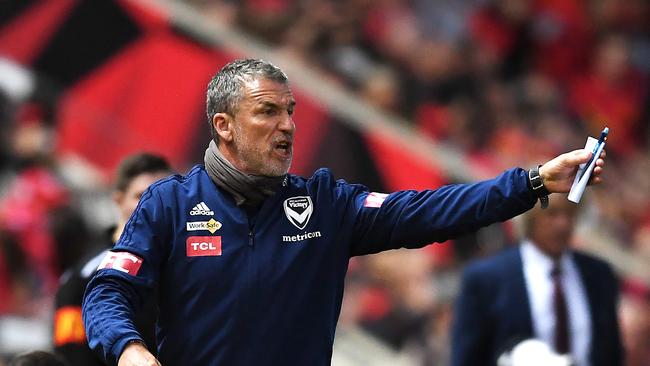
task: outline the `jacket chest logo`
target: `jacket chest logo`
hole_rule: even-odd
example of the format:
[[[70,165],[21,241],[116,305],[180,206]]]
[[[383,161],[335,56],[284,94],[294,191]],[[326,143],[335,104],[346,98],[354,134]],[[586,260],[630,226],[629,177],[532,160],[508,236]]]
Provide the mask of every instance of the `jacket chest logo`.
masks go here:
[[[206,202],[201,201],[201,202],[194,206],[190,212],[188,213],[192,216],[202,215],[205,216],[210,216],[214,215],[214,211],[211,210],[205,203]]]
[[[283,205],[285,214],[289,221],[300,230],[303,230],[307,225],[313,211],[313,204],[311,198],[308,196],[295,196],[297,197],[292,197],[285,200]]]
[[[187,257],[210,256],[222,256],[222,247],[221,236],[191,236],[186,239],[186,253]]]
[[[195,221],[186,223],[186,231],[197,231],[206,230],[213,234],[215,232],[221,228],[222,226],[221,222],[215,220],[212,218],[208,221]]]

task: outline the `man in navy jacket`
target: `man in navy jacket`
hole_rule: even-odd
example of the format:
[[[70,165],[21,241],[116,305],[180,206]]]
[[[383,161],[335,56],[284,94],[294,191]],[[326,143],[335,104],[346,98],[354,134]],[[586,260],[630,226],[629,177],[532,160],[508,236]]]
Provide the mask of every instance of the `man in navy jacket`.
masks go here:
[[[337,320],[340,312],[345,274],[350,257],[403,247],[416,248],[434,241],[440,242],[517,215],[533,207],[539,197],[569,189],[578,165],[589,160],[591,153],[580,150],[564,154],[531,171],[515,168],[487,181],[474,184],[446,186],[432,191],[403,191],[386,194],[369,192],[365,187],[335,180],[328,170],[320,169],[309,179],[287,174],[291,161],[295,125],[291,116],[296,105],[284,72],[266,61],[249,59],[230,62],[217,73],[207,87],[207,112],[213,138],[205,154],[205,164],[194,167],[186,176],[174,176],[152,185],[145,193],[116,245],[103,261],[87,289],[82,308],[89,344],[113,364],[121,366],[160,364],[145,348],[132,322],[132,313],[158,284],[160,313],[157,330],[158,358],[163,365],[329,365]],[[604,160],[598,159],[594,182],[598,184]]]
[[[569,245],[573,231],[577,207],[568,201],[564,195],[552,195],[551,206],[546,210],[535,208],[524,216],[525,236],[520,245],[468,265],[464,273],[460,294],[457,300],[452,335],[452,366],[496,365],[498,357],[518,340],[535,338],[545,342],[558,353],[570,355],[577,366],[618,366],[623,364],[623,350],[617,316],[618,284],[615,275],[607,263],[584,253],[571,249]],[[561,304],[555,303],[553,269],[554,265],[561,269],[561,289],[565,300]],[[564,306],[557,314],[555,306]]]

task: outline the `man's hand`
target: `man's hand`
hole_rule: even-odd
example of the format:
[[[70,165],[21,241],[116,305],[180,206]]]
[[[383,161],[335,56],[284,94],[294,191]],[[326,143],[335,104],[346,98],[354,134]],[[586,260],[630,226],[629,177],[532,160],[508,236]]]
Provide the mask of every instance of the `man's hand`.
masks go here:
[[[118,362],[118,366],[162,366],[151,353],[147,349],[143,344],[139,342],[135,342],[127,345],[121,355]]]
[[[579,149],[561,155],[547,162],[540,167],[539,171],[547,190],[552,193],[565,193],[569,192],[580,164],[588,162],[590,160],[592,153],[583,149]],[[604,165],[605,151],[603,150],[602,155],[598,158],[590,180],[590,184],[599,184],[602,180],[601,175]]]

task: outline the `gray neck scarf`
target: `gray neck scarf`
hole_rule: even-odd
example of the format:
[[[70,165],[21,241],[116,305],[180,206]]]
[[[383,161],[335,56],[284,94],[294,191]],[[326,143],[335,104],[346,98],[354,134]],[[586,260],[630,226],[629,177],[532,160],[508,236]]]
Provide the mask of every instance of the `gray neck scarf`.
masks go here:
[[[252,175],[245,174],[234,167],[223,155],[218,148],[214,140],[211,140],[209,146],[206,150],[204,160],[207,173],[214,182],[218,186],[225,190],[233,196],[238,206],[244,205],[252,207],[256,207],[266,199],[274,194],[286,178],[286,175],[276,177],[272,177]]]

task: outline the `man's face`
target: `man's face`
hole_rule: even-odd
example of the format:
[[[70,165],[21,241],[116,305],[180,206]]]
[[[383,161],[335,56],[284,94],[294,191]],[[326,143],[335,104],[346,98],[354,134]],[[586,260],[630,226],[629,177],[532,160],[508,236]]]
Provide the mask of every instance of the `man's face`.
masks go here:
[[[140,198],[143,193],[152,183],[169,175],[167,172],[157,172],[155,173],[147,173],[141,174],[132,179],[124,191],[117,191],[114,195],[114,199],[120,211],[120,219],[124,222],[126,222],[136,208]]]
[[[244,94],[232,119],[232,141],[226,143],[231,151],[229,157],[234,166],[241,171],[248,174],[268,176],[282,176],[288,172],[292,160],[293,150],[293,141],[295,126],[291,116],[294,110],[295,100],[288,85],[265,79],[260,79],[247,82],[244,87]]]
[[[568,248],[573,234],[577,213],[577,206],[567,200],[565,195],[556,194],[549,196],[549,207],[546,209],[535,208],[530,214],[530,238],[540,250],[552,257],[558,258],[564,250]]]

